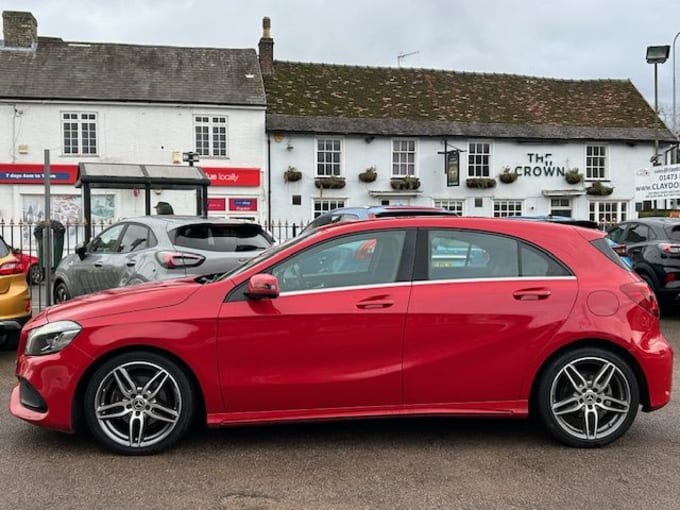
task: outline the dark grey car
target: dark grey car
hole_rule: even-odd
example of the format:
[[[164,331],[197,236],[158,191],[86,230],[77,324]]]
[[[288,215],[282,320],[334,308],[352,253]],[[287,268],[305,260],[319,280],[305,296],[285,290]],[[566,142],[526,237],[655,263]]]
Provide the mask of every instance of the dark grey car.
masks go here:
[[[53,294],[55,304],[74,297],[111,288],[192,275],[222,273],[242,264],[274,243],[274,238],[258,224],[244,221],[162,215],[127,219],[111,226],[85,245],[76,249],[76,253],[64,258],[55,271]]]

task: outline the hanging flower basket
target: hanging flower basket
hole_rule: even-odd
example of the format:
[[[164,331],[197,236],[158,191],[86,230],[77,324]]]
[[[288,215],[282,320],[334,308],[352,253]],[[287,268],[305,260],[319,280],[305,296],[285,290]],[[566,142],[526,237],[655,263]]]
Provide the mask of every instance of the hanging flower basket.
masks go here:
[[[289,166],[283,175],[285,182],[295,182],[301,180],[302,176],[302,172],[293,166]]]
[[[604,196],[612,194],[614,188],[609,186],[604,185],[601,181],[595,181],[590,187],[586,188],[586,193],[589,195],[600,196]]]
[[[368,183],[374,182],[377,178],[377,172],[374,166],[368,168],[364,171],[358,174],[359,180],[363,182]]]
[[[567,183],[572,185],[581,183],[583,180],[583,174],[580,173],[578,168],[572,168],[565,173],[565,179]]]
[[[499,180],[507,185],[516,181],[518,177],[517,173],[512,171],[509,167],[505,167],[503,172],[499,175]]]
[[[344,177],[334,176],[329,176],[325,177],[317,177],[315,180],[315,186],[320,189],[340,189],[345,187],[346,183]]]
[[[417,190],[420,186],[420,182],[419,178],[412,176],[404,176],[406,177],[391,178],[390,183],[391,187],[395,190]]]
[[[466,179],[466,183],[467,187],[472,188],[483,189],[492,188],[496,186],[496,181],[494,178],[478,177],[476,178],[470,178]]]

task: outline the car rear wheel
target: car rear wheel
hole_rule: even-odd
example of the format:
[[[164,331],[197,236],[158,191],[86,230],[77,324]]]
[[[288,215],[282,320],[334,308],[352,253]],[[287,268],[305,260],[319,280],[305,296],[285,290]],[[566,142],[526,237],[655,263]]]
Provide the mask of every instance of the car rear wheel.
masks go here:
[[[122,354],[111,359],[96,370],[86,388],[84,400],[84,413],[88,427],[96,439],[105,447],[115,452],[130,455],[141,455],[155,453],[172,446],[186,433],[194,415],[194,399],[190,382],[182,369],[169,359],[156,353],[140,351]]]
[[[55,303],[59,303],[67,301],[70,299],[70,294],[68,288],[65,283],[60,281],[55,284],[53,296]]]
[[[34,264],[30,266],[30,267],[27,273],[28,284],[38,284],[42,282],[43,278],[41,269],[38,264]]]
[[[623,435],[633,423],[639,407],[639,388],[637,380],[628,363],[615,353],[599,348],[580,348],[563,354],[553,361],[544,372],[538,388],[538,409],[541,420],[549,432],[559,441],[567,445],[577,447],[599,447],[611,443]]]

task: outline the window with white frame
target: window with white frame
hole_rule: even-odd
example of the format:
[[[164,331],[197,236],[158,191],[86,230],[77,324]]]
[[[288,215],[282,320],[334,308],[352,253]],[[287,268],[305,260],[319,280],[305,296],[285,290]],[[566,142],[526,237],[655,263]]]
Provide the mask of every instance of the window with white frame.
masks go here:
[[[62,119],[63,141],[63,151],[64,155],[97,155],[97,113],[93,112],[62,112]]]
[[[552,198],[550,201],[550,214],[554,216],[571,217],[572,213],[571,199],[567,198]]]
[[[599,179],[607,179],[607,147],[604,145],[586,145],[586,171],[585,175],[586,179],[590,179],[594,180]]]
[[[463,200],[443,199],[434,199],[434,206],[451,212],[461,216],[463,215]]]
[[[523,204],[521,200],[493,200],[493,217],[499,217],[522,216],[522,206]]]
[[[490,177],[491,149],[490,143],[484,142],[470,142],[468,148],[468,177]]]
[[[341,164],[342,146],[341,139],[335,138],[325,138],[323,139],[317,139],[316,163],[317,169],[317,176],[323,177],[326,176],[341,176]]]
[[[313,217],[316,218],[322,214],[337,208],[344,207],[344,199],[314,199],[314,206]]]
[[[392,177],[416,176],[415,164],[416,154],[416,141],[412,139],[393,139],[392,164]]]
[[[601,228],[606,228],[611,225],[624,221],[628,219],[628,202],[624,201],[596,201],[594,200],[589,202],[589,220],[596,222],[599,224]]]
[[[228,121],[226,116],[194,115],[194,122],[196,151],[200,156],[215,157],[227,157],[227,139]]]

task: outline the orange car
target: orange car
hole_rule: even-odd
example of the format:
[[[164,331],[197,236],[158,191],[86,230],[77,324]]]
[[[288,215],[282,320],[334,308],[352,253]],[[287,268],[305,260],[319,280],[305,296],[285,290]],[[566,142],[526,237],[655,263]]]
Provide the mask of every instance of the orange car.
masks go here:
[[[8,245],[0,237],[0,349],[12,349],[16,348],[22,326],[31,318],[32,309],[30,295],[23,267]]]

